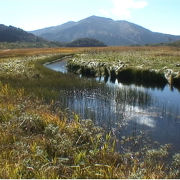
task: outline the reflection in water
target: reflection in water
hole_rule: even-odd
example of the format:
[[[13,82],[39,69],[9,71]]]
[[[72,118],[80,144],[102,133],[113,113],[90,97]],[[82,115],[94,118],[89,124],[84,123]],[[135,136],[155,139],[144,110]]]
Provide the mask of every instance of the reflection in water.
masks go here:
[[[172,92],[168,86],[164,87],[164,89],[150,88],[146,88],[142,86],[130,85],[124,85],[117,82],[117,80],[113,83],[108,79],[100,78],[95,79],[99,82],[107,82],[99,88],[91,89],[86,88],[82,89],[74,88],[62,90],[60,92],[60,101],[64,108],[68,108],[73,111],[79,114],[81,118],[86,119],[92,119],[98,125],[103,127],[108,130],[112,130],[118,136],[133,134],[135,134],[139,131],[146,131],[152,139],[158,141],[163,144],[166,143],[172,143],[177,150],[180,149],[180,145],[179,141],[180,137],[180,94],[176,88]],[[64,62],[57,62],[55,63],[47,66],[47,67],[61,72],[65,72],[67,71],[65,67],[66,63]]]
[[[99,125],[105,125],[110,128],[116,126],[115,123],[121,122],[121,124],[127,123],[127,119],[132,119],[132,114],[136,114],[145,113],[143,109],[149,104],[151,100],[149,94],[133,89],[123,89],[108,87],[104,86],[103,88],[95,89],[91,89],[77,90],[79,89],[71,90],[65,90],[61,91],[60,100],[64,106],[64,107],[68,107],[78,113],[84,119],[88,119],[86,118],[92,119]],[[108,124],[104,123],[108,121]]]

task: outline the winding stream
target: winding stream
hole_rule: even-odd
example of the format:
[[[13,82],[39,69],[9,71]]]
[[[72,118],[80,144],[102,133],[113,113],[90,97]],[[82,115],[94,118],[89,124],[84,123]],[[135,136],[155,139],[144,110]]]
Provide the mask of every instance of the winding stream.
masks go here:
[[[177,89],[171,89],[168,85],[164,87],[160,88],[147,88],[142,86],[138,86],[133,84],[125,85],[116,81],[111,83],[110,79],[99,78],[93,79],[86,78],[85,81],[92,81],[96,80],[98,84],[99,83],[104,84],[98,88],[89,89],[85,87],[80,89],[76,88],[71,88],[64,90],[60,91],[60,101],[64,108],[68,108],[73,111],[79,114],[81,118],[86,119],[91,119],[98,125],[108,130],[112,130],[117,136],[128,135],[133,135],[138,133],[141,131],[145,131],[153,141],[157,141],[161,144],[165,144],[170,143],[178,152],[180,149],[180,91]],[[68,76],[70,76],[66,68],[66,61],[59,61],[51,64],[47,64],[46,67],[59,72],[64,73]]]

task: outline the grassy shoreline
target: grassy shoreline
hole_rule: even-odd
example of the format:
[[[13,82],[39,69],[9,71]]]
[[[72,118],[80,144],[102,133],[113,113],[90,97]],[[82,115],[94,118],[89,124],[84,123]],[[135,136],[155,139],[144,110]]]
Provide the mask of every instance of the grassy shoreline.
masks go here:
[[[67,51],[59,49],[50,54],[48,49],[48,53],[39,52],[40,55],[29,51],[21,55],[17,50],[17,55],[7,55],[0,57],[0,151],[0,178],[44,178],[42,179],[57,178],[180,178],[180,153],[169,157],[169,145],[159,146],[155,149],[151,149],[151,145],[148,144],[135,152],[129,150],[128,149],[121,153],[115,152],[115,145],[116,139],[110,134],[105,134],[103,129],[95,126],[91,120],[80,120],[77,114],[72,113],[71,117],[56,104],[59,90],[68,86],[67,81],[73,84],[75,88],[79,88],[78,82],[83,83],[87,86],[86,82],[82,80],[69,78],[64,79],[65,75],[55,72],[44,67],[42,64],[58,59],[73,53],[78,53],[75,50]],[[142,137],[122,137],[121,142],[122,146],[129,144],[133,147],[142,142]],[[95,84],[88,84],[90,88],[94,88]],[[170,157],[171,161],[167,161]]]
[[[88,51],[82,54],[82,53],[78,55],[70,61],[68,61],[68,67],[70,71],[87,76],[95,76],[93,77],[102,76],[109,76],[113,79],[117,79],[121,82],[127,82],[131,83],[144,84],[146,85],[151,84],[156,86],[161,85],[163,86],[168,83],[172,86],[180,87],[180,56],[179,49],[175,48],[160,47],[155,49],[153,48],[118,48],[106,48],[100,50]]]

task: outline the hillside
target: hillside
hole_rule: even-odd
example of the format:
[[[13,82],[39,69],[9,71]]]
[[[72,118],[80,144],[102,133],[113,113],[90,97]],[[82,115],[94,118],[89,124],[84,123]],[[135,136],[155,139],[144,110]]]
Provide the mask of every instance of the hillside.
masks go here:
[[[28,48],[51,47],[55,47],[60,46],[62,45],[58,42],[52,42],[45,40],[42,38],[38,37],[31,33],[29,33],[19,28],[18,28],[11,26],[6,26],[2,24],[0,24],[0,49],[6,49],[23,48]]]
[[[67,47],[105,47],[106,45],[102,42],[95,39],[85,38],[81,38],[79,39],[78,39],[66,44]]]
[[[41,41],[45,42],[45,40],[43,40],[43,39],[36,36],[23,30],[22,29],[11,26],[6,26],[2,24],[0,24],[0,42],[43,42]]]
[[[141,45],[157,43],[168,42],[172,42],[180,39],[180,36],[176,36],[165,34],[153,32],[138,25],[131,23],[127,21],[115,21],[111,19],[107,18],[100,17],[94,16],[92,16],[85,19],[75,22],[71,21],[61,25],[38,30],[32,31],[32,33],[41,37],[45,39],[53,41],[66,42],[70,42],[77,39],[86,37],[96,39],[103,42],[108,45],[134,45],[138,44]]]

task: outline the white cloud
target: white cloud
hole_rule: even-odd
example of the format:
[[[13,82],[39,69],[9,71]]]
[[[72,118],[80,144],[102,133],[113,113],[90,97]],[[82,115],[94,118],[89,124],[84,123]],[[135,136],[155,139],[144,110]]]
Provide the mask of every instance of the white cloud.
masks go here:
[[[119,19],[127,19],[131,17],[131,11],[134,9],[139,9],[143,8],[147,6],[147,1],[145,0],[111,0],[112,2],[113,7],[110,9],[109,14],[110,14],[114,16]],[[105,10],[101,9],[100,12],[101,13],[104,15],[107,15],[107,10]]]

